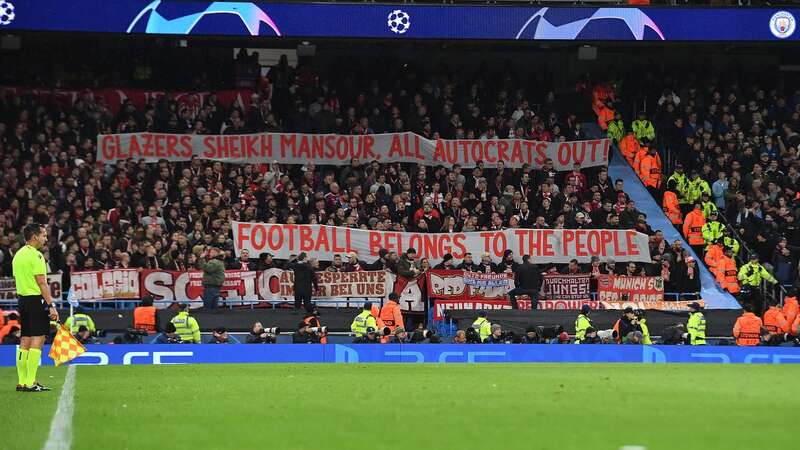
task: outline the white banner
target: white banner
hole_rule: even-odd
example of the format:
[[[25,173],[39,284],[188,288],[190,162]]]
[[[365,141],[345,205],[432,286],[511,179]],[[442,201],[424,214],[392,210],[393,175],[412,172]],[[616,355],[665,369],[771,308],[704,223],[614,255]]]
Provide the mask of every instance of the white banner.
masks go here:
[[[512,250],[519,262],[523,255],[530,255],[533,264],[552,263],[567,263],[573,258],[582,263],[588,263],[593,255],[603,260],[613,259],[618,262],[650,262],[648,236],[633,230],[616,230],[508,229],[501,231],[457,233],[419,233],[380,231],[318,225],[275,224],[232,222],[235,249],[238,256],[242,249],[248,249],[251,256],[269,252],[279,259],[288,259],[291,255],[303,252],[322,261],[331,261],[334,255],[353,251],[357,252],[359,259],[369,262],[376,261],[381,247],[402,254],[409,248],[414,248],[420,258],[428,258],[432,265],[440,262],[445,254],[450,253],[457,260],[461,260],[467,252],[472,253],[477,261],[484,252],[489,252],[495,262],[499,262],[506,250]]]
[[[417,163],[423,165],[452,167],[455,163],[465,167],[473,167],[480,161],[492,166],[499,161],[504,161],[507,167],[517,168],[527,164],[533,169],[541,168],[549,158],[557,171],[570,171],[577,165],[581,167],[606,166],[608,162],[610,140],[606,139],[566,142],[553,142],[512,139],[453,140],[430,140],[410,132],[367,135],[302,134],[290,133],[267,133],[243,135],[187,135],[143,132],[143,133],[99,135],[97,159],[103,163],[129,159],[157,162],[162,159],[170,161],[189,161],[194,157],[231,163],[269,163],[275,160],[289,164],[305,164],[309,162],[327,165],[349,165],[354,157],[366,161]]]

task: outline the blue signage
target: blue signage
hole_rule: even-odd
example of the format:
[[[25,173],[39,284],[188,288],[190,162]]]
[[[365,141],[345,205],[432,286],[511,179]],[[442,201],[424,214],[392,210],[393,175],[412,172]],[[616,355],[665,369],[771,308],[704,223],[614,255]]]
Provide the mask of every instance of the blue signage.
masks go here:
[[[500,345],[411,344],[403,345],[344,345],[340,344],[318,345],[285,344],[223,345],[199,344],[195,345],[89,345],[86,353],[74,360],[72,364],[95,365],[232,363],[490,363],[494,362],[513,363],[537,362],[596,363],[745,363],[772,364],[800,363],[800,348],[784,347],[673,346],[597,345],[522,345],[518,344]],[[0,366],[14,366],[16,346],[0,346]],[[44,357],[42,363],[46,365],[54,364],[49,357]]]
[[[231,2],[155,0],[0,0],[0,30],[130,33],[172,35],[239,35],[243,36],[423,39],[552,40],[606,41],[796,41],[800,35],[796,30],[800,8],[712,8],[544,7],[376,4]]]

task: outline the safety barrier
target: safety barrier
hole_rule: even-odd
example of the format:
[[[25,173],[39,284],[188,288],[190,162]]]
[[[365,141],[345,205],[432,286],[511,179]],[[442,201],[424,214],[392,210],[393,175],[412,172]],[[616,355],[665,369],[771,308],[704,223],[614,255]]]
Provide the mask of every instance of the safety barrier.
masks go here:
[[[624,345],[535,345],[513,344],[502,345],[412,344],[367,345],[361,344],[295,345],[289,344],[259,345],[199,345],[90,345],[87,352],[75,360],[74,364],[95,365],[234,363],[500,363],[725,363],[747,363],[770,364],[800,363],[800,347],[658,346]],[[0,351],[0,366],[14,366],[16,346],[1,346]],[[43,364],[52,365],[52,360],[43,357]]]

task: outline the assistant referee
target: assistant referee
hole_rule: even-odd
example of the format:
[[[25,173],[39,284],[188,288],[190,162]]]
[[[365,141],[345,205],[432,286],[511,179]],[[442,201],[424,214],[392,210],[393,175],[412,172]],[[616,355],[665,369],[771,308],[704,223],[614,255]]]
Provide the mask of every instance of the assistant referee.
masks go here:
[[[40,251],[47,243],[47,231],[43,225],[32,223],[24,227],[23,232],[26,245],[14,254],[12,265],[16,286],[21,328],[21,338],[17,353],[18,383],[15,390],[22,392],[40,392],[51,390],[36,382],[36,374],[41,361],[42,349],[49,330],[49,320],[58,320],[58,313],[53,304],[47,279],[47,269],[44,257]]]

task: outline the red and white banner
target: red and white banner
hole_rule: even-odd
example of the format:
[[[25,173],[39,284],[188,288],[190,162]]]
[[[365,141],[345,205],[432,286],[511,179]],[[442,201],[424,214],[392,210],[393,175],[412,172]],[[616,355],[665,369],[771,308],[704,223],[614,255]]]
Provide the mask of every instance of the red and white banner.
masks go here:
[[[439,299],[469,301],[500,300],[507,301],[507,294],[514,286],[513,273],[487,274],[494,280],[498,277],[503,277],[506,282],[483,285],[466,284],[464,277],[467,273],[460,270],[430,270],[427,274],[428,297]]]
[[[112,113],[117,113],[122,105],[128,100],[141,111],[149,101],[168,95],[178,103],[179,110],[187,108],[194,113],[207,104],[212,96],[216,96],[218,104],[226,108],[236,105],[243,109],[251,105],[252,90],[244,89],[222,90],[212,92],[206,91],[175,91],[169,92],[158,90],[135,89],[129,88],[102,88],[75,90],[61,89],[33,89],[14,87],[0,87],[0,94],[15,96],[23,95],[36,97],[46,104],[48,100],[53,100],[62,106],[71,107],[78,101],[91,101],[104,103]]]
[[[257,163],[269,163],[275,160],[289,164],[349,165],[354,157],[366,161],[417,163],[422,165],[451,167],[456,164],[466,167],[474,167],[480,161],[492,165],[502,160],[507,167],[517,168],[527,164],[534,169],[541,169],[547,160],[551,160],[556,171],[571,171],[576,165],[582,168],[607,165],[610,141],[606,139],[566,142],[553,142],[512,139],[456,140],[430,140],[410,132],[367,135],[304,134],[290,133],[266,133],[242,135],[189,135],[143,132],[139,133],[98,135],[98,161],[113,162],[130,158],[152,162],[164,159],[170,161],[188,161],[194,158],[244,164]]]
[[[137,269],[115,269],[99,271],[76,272],[72,275],[73,291],[77,301],[84,302],[120,299],[138,299],[145,295],[151,295],[157,300],[177,302],[200,302],[203,291],[201,271],[180,272],[163,270]],[[359,272],[317,272],[318,288],[313,294],[314,299],[385,298],[394,290],[399,294],[401,307],[408,311],[424,311],[422,289],[417,279],[409,280],[384,271],[363,271]],[[293,286],[293,272],[276,269],[270,269],[265,271],[246,271],[230,270],[225,272],[225,279],[220,295],[229,302],[293,301],[294,297]],[[164,308],[170,304],[160,302],[159,307]],[[335,302],[323,306],[338,306]]]
[[[634,276],[619,276],[603,275],[598,278],[598,300],[602,302],[618,302],[622,301],[639,302],[661,302],[664,298],[664,283],[662,277]],[[627,295],[627,299],[622,297]]]
[[[238,255],[242,249],[247,249],[251,255],[270,253],[281,259],[288,259],[290,255],[305,252],[311,257],[324,261],[331,261],[334,255],[353,251],[357,252],[359,259],[369,262],[376,261],[381,247],[402,254],[409,248],[416,249],[418,257],[428,258],[432,265],[440,262],[445,254],[450,253],[457,260],[463,259],[465,253],[480,254],[488,252],[495,261],[500,261],[506,249],[512,250],[518,258],[522,255],[530,255],[533,263],[566,263],[573,259],[585,264],[597,255],[602,261],[613,259],[618,262],[650,262],[648,236],[633,230],[608,230],[600,229],[578,230],[548,229],[508,229],[500,231],[457,233],[419,233],[367,230],[319,225],[275,224],[232,222],[235,250]]]
[[[630,306],[635,309],[668,311],[673,312],[684,312],[688,310],[688,305],[696,301],[702,306],[704,306],[704,301],[700,300],[693,300],[691,301],[621,301],[617,302],[611,301],[603,301],[599,302],[602,309],[609,309],[622,310]]]
[[[435,301],[433,314],[434,320],[443,320],[445,317],[445,311],[450,310],[507,310],[511,309],[510,303],[506,300],[450,300],[444,299]],[[527,309],[530,309],[530,304],[528,302]]]
[[[540,299],[544,300],[565,301],[587,301],[591,298],[590,283],[590,274],[564,275],[566,274],[548,274],[543,277],[540,293]],[[555,309],[569,309],[567,308],[552,308]]]
[[[14,300],[18,298],[16,288],[16,283],[14,277],[0,277],[0,300]],[[47,275],[47,280],[50,290],[53,299],[61,299],[63,291],[62,288],[62,273],[51,273]]]

